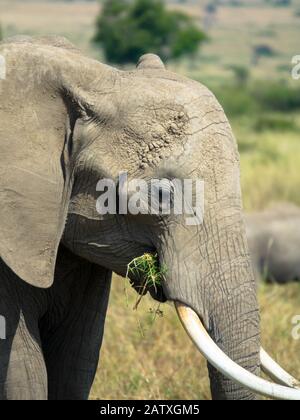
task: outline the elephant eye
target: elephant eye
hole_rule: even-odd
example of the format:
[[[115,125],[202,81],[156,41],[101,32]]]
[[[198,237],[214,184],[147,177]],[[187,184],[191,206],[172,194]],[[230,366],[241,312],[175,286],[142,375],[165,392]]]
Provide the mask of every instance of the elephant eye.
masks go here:
[[[170,214],[170,213],[174,206],[174,185],[170,180],[166,179],[162,179],[160,180],[156,179],[151,181],[151,197],[150,201],[151,205],[151,209],[154,213],[163,214]]]

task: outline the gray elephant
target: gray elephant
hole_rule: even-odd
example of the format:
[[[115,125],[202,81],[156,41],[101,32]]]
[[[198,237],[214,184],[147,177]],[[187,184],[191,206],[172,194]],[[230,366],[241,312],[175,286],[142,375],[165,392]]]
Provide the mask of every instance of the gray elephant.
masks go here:
[[[257,279],[262,278],[269,282],[286,283],[292,281],[300,281],[300,209],[295,205],[288,203],[281,203],[273,206],[261,212],[246,215],[246,229],[250,251]]]
[[[119,71],[84,56],[64,39],[18,37],[0,44],[0,54],[5,65],[5,75],[0,82],[0,148],[1,166],[0,189],[0,249],[2,261],[0,267],[0,314],[6,321],[7,338],[0,341],[0,399],[86,399],[94,380],[102,339],[112,271],[125,277],[129,262],[146,252],[157,253],[160,265],[167,268],[162,285],[149,289],[154,299],[174,301],[179,315],[188,333],[208,359],[213,399],[256,399],[256,392],[276,397],[299,398],[299,391],[262,381],[258,376],[261,364],[259,314],[254,279],[250,261],[241,207],[238,151],[228,122],[221,107],[210,91],[200,84],[167,71],[159,58],[153,55],[142,56],[135,71]],[[114,214],[101,214],[97,211],[98,181],[104,179],[117,180],[120,171],[126,171],[130,179],[140,178],[149,182],[154,178],[170,180],[167,193],[171,194],[172,179],[202,179],[205,183],[205,216],[202,224],[186,225],[184,214]],[[132,284],[140,291],[141,278],[132,276]],[[280,383],[291,383],[277,378]]]

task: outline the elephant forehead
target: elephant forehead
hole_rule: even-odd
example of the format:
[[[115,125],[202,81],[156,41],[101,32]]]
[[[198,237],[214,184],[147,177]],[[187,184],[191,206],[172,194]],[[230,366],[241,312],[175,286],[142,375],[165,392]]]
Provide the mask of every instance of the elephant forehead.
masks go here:
[[[176,137],[184,134],[193,133],[198,129],[205,128],[206,123],[217,122],[224,118],[223,111],[213,94],[204,86],[198,83],[187,80],[179,82],[172,80],[150,78],[140,80],[136,78],[136,83],[129,83],[126,87],[121,89],[122,94],[118,106],[118,117],[124,116],[123,127],[127,123],[133,131],[140,135],[151,137],[155,139],[164,137],[168,137],[168,133]]]
[[[206,162],[205,168],[214,171],[214,163],[222,156],[223,160],[236,161],[236,148],[234,144],[230,127],[222,108],[212,93],[201,84],[184,80],[180,82],[165,80],[145,79],[137,79],[133,84],[131,79],[126,86],[121,86],[121,95],[116,102],[117,117],[114,121],[116,125],[116,135],[113,140],[118,151],[118,157],[121,163],[136,169],[146,170],[175,163],[181,164],[182,160],[191,162],[191,171],[195,170],[194,165],[200,165],[201,156],[205,156]]]
[[[199,96],[199,85],[195,83],[198,89],[194,89],[192,88],[188,79],[183,81],[178,79],[178,75],[174,75],[167,77],[162,77],[160,71],[159,73],[146,71],[147,72],[133,72],[122,77],[119,84],[121,98],[126,101],[129,108],[136,109],[143,106],[155,109],[163,107],[171,108],[175,105],[185,105],[189,100]]]
[[[188,111],[182,106],[174,103],[170,104],[167,102],[161,101],[161,103],[153,105],[149,104],[141,105],[132,113],[129,112],[128,116],[128,125],[139,135],[141,135],[149,141],[156,139],[164,140],[171,136],[177,137],[182,135],[187,128],[189,121]]]
[[[222,109],[213,96],[203,98],[199,96],[185,103],[179,103],[179,101],[172,103],[162,100],[159,104],[139,106],[133,113],[128,115],[128,121],[129,130],[124,132],[130,142],[133,133],[138,146],[138,153],[142,168],[150,164],[157,163],[162,159],[178,155],[193,153],[198,150],[205,147],[207,152],[210,150],[212,154],[221,155],[225,156],[228,153],[235,152],[232,141],[231,129]],[[216,136],[216,132],[222,134]]]
[[[141,169],[145,169],[149,167],[159,166],[161,162],[173,155],[175,151],[182,147],[184,143],[189,124],[189,117],[182,106],[175,105],[168,107],[162,104],[160,108],[152,107],[140,107],[132,114],[128,114],[127,124],[122,131],[122,144],[126,149],[129,144],[131,150],[136,152],[136,159]]]

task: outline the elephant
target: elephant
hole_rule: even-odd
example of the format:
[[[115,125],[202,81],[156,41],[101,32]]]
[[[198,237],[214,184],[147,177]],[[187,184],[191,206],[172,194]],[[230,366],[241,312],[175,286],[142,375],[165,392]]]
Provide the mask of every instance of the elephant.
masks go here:
[[[0,314],[6,321],[6,340],[0,340],[0,399],[79,400],[88,398],[98,363],[110,290],[112,271],[124,277],[132,260],[147,253],[156,254],[161,267],[167,267],[161,284],[140,289],[144,279],[137,275],[129,275],[132,284],[139,293],[149,292],[155,300],[174,302],[179,316],[187,332],[207,358],[213,399],[258,399],[258,393],[278,398],[299,399],[299,391],[291,388],[296,384],[290,377],[281,378],[274,372],[272,376],[284,386],[265,381],[258,377],[263,362],[260,335],[260,321],[255,282],[251,265],[242,210],[238,149],[230,125],[214,95],[200,83],[168,71],[158,56],[150,53],[142,56],[135,70],[119,70],[87,57],[61,37],[33,38],[20,36],[5,40],[0,45],[0,53],[5,63],[5,77],[0,82],[0,153],[1,159],[0,206]],[[117,185],[117,197],[121,191],[118,178],[121,171],[128,173],[128,180],[141,179],[148,185],[154,179],[165,180],[165,193],[172,197],[173,180],[202,180],[205,186],[204,215],[201,223],[187,224],[185,212],[155,213],[98,212],[97,203],[106,191],[97,192],[99,181],[108,180]]]
[[[268,282],[274,282],[282,284],[287,282],[300,280],[300,260],[299,256],[300,242],[300,209],[296,205],[289,203],[279,203],[259,212],[246,214],[245,218],[247,237],[255,273],[257,280],[262,278]]]

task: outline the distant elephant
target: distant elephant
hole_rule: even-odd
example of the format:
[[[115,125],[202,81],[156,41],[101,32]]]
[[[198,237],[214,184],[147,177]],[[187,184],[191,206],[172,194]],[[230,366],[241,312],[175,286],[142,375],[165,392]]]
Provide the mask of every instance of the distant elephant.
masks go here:
[[[246,228],[250,252],[257,278],[262,278],[271,282],[284,283],[297,280],[300,281],[300,209],[293,204],[283,203],[274,206],[264,211],[246,215]]]
[[[153,54],[142,56],[135,71],[120,71],[85,57],[65,39],[17,37],[0,44],[0,53],[5,63],[5,78],[0,81],[0,150],[1,166],[0,189],[0,250],[2,261],[0,267],[0,313],[6,320],[7,339],[0,341],[0,399],[87,399],[96,371],[102,339],[112,271],[125,277],[128,265],[133,259],[148,252],[157,253],[161,267],[167,267],[162,285],[149,288],[153,298],[174,301],[179,315],[188,333],[208,359],[213,399],[255,399],[257,391],[275,397],[299,397],[298,391],[265,382],[255,376],[260,372],[260,331],[256,287],[250,261],[241,206],[238,151],[230,126],[220,105],[210,91],[200,84],[167,71],[159,58]],[[110,214],[104,215],[97,212],[98,182],[103,179],[117,180],[120,171],[126,171],[130,179],[141,178],[149,182],[154,178],[171,180],[165,187],[171,193],[172,179],[202,179],[205,183],[205,207],[204,222],[199,225],[186,225],[184,214]],[[139,289],[140,276],[131,276],[133,286]],[[202,329],[200,319],[209,333]]]

